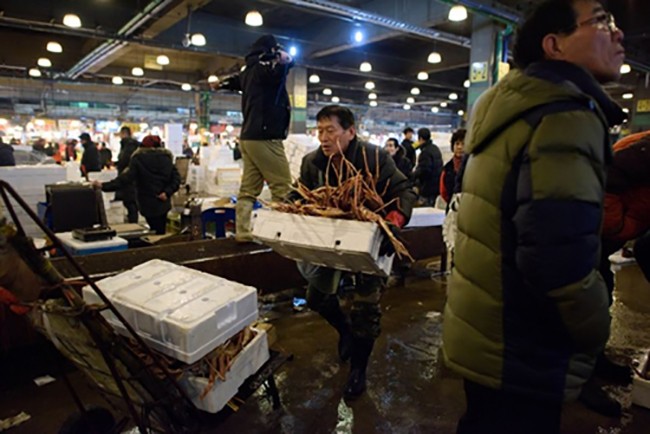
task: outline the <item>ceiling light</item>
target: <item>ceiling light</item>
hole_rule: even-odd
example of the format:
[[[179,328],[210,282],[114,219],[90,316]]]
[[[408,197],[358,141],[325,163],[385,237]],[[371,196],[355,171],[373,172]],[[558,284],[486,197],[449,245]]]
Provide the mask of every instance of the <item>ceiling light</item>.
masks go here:
[[[449,105],[448,104],[447,102],[441,102],[440,105],[440,107],[445,108]]]
[[[373,100],[369,102],[369,105],[372,107],[377,107],[378,104],[377,101]]]
[[[191,44],[198,47],[205,46],[207,41],[206,40],[205,36],[201,33],[196,33],[191,36]]]
[[[456,5],[451,8],[449,12],[448,17],[449,20],[454,22],[458,22],[466,20],[468,16],[467,10],[464,6],[460,5]]]
[[[633,93],[626,93],[622,95],[622,98],[627,100],[631,99],[635,98],[634,97]]]
[[[48,68],[52,66],[52,64],[50,60],[48,58],[42,57],[43,58],[39,58],[37,62],[38,66],[45,68]]]
[[[245,18],[245,23],[250,26],[254,27],[258,27],[263,25],[263,17],[258,11],[254,10],[248,12]]]
[[[311,83],[316,84],[320,82],[320,78],[317,74],[313,74],[309,76],[309,83]]]
[[[369,90],[371,90],[375,89],[375,83],[371,81],[369,81],[365,83],[365,88]]]
[[[362,62],[359,68],[361,72],[368,72],[372,71],[372,65],[368,62]]]
[[[63,19],[63,24],[66,26],[73,28],[80,28],[82,25],[80,18],[77,15],[73,14],[66,14]]]
[[[439,108],[437,107],[432,107],[431,110],[433,113],[437,113],[439,112]]]
[[[469,88],[471,84],[469,79],[468,81],[468,79],[464,81],[463,86],[465,88]]]
[[[213,84],[211,83],[215,83],[219,82],[219,79],[217,75],[212,74],[212,75],[209,76],[207,82]]]
[[[419,72],[417,76],[417,79],[423,81],[428,80],[429,76],[430,75],[426,72],[422,71],[423,72]]]
[[[630,110],[628,108],[624,108],[621,110],[625,113],[629,113]]]
[[[164,66],[169,65],[170,61],[168,56],[164,55],[159,55],[156,60],[157,64]]]
[[[420,89],[417,87],[413,87],[410,92],[413,95],[419,95],[420,93]]]
[[[293,46],[293,45],[289,48],[289,52],[290,56],[294,57],[296,56],[298,51],[296,46]]]
[[[377,94],[373,92],[368,95],[368,99],[372,100],[376,100],[377,98]]]
[[[181,85],[181,89],[184,91],[190,91],[192,90],[192,86],[188,83],[184,83]]]
[[[57,53],[62,53],[63,49],[61,45],[57,42],[53,41],[51,41],[47,43],[47,50],[48,52]]]
[[[31,77],[41,77],[41,71],[37,68],[33,68],[29,69],[29,72],[28,72]]]
[[[436,52],[431,52],[428,57],[427,59],[428,63],[435,64],[439,63],[442,61],[442,57],[440,53]]]
[[[119,76],[116,76],[112,77],[112,83],[115,85],[122,85],[123,83],[123,78]]]
[[[622,64],[620,68],[620,73],[623,74],[627,74],[631,72],[631,66],[628,64]]]
[[[458,94],[456,93],[450,93],[448,97],[449,99],[453,101],[458,100]]]
[[[329,88],[324,88],[322,92],[325,95],[332,95],[332,90]]]
[[[403,107],[404,110],[410,110],[411,108],[412,107],[408,104],[404,104]]]
[[[359,31],[356,31],[354,34],[354,38],[355,42],[359,43],[363,41],[364,37],[363,32]]]
[[[406,101],[408,104],[412,104],[415,103],[415,99],[412,97],[408,97],[406,100]]]
[[[335,103],[339,103],[340,102],[340,98],[336,96],[334,96],[331,98],[331,102]]]
[[[138,67],[134,67],[131,72],[133,76],[143,76],[144,74],[144,72],[142,68]]]
[[[464,115],[464,111],[462,110],[458,110],[457,114],[460,116],[463,116]]]

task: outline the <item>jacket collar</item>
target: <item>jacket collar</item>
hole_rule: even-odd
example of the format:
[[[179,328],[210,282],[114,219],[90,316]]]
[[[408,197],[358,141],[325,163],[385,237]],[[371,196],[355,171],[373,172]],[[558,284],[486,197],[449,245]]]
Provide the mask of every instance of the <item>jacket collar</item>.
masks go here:
[[[545,60],[531,64],[524,72],[528,75],[558,84],[568,82],[575,86],[583,93],[594,99],[603,112],[610,127],[621,124],[627,117],[619,105],[614,102],[604,91],[602,87],[596,80],[591,73],[581,67],[569,62]]]

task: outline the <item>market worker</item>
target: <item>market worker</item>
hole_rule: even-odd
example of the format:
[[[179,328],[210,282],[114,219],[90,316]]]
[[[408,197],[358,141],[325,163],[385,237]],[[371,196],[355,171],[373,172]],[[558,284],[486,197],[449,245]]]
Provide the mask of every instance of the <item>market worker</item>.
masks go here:
[[[415,146],[420,150],[412,177],[421,199],[426,206],[433,206],[439,194],[439,182],[443,167],[442,155],[440,149],[432,142],[430,129],[424,128],[420,128],[417,133],[418,135],[418,141]]]
[[[332,186],[338,185],[338,178],[334,172],[343,157],[353,164],[358,170],[365,171],[364,148],[370,174],[375,174],[379,169],[378,192],[384,192],[383,201],[387,202],[395,198],[400,199],[387,209],[384,218],[397,228],[403,227],[410,219],[412,207],[416,198],[407,177],[398,170],[389,154],[383,149],[357,139],[354,115],[348,108],[332,104],[321,109],[317,115],[317,124],[320,147],[305,156],[302,160],[300,182],[310,190],[323,186],[326,178]],[[339,334],[338,352],[341,360],[351,359],[351,368],[344,395],[353,398],[363,393],[366,386],[366,368],[375,340],[380,333],[380,311],[379,300],[386,278],[358,273],[354,276],[355,288],[350,317],[341,310],[337,294],[343,271],[302,263],[297,265],[308,283],[307,302],[309,307],[316,311],[336,329]]]
[[[445,164],[440,179],[440,195],[447,204],[447,211],[455,188],[458,173],[459,173],[464,155],[464,142],[466,134],[466,129],[459,129],[452,134],[451,141],[451,151],[454,153],[452,159]]]
[[[624,56],[623,35],[612,17],[596,0],[547,0],[536,6],[517,32],[514,54],[516,68],[479,98],[472,112],[464,151],[469,155],[463,178],[455,250],[455,265],[449,286],[443,326],[443,349],[446,365],[463,376],[467,409],[458,426],[458,433],[504,433],[551,434],[559,432],[563,402],[577,398],[609,336],[610,320],[607,289],[598,269],[606,167],[612,157],[608,135],[609,128],[624,121],[624,111],[608,97],[601,84],[619,79]]]
[[[87,178],[89,172],[101,172],[100,155],[95,143],[91,141],[91,136],[87,133],[82,133],[79,137],[83,150],[81,162],[81,172],[83,176]]]
[[[135,151],[139,148],[140,144],[136,139],[132,137],[132,133],[130,127],[126,126],[122,126],[119,133],[120,137],[120,149],[116,166],[119,175],[129,167],[131,157]],[[138,219],[138,209],[136,199],[136,194],[135,185],[131,183],[116,191],[115,200],[121,200],[127,211],[127,223],[137,223]]]
[[[395,138],[389,138],[386,142],[384,147],[386,151],[390,154],[394,161],[397,168],[405,175],[409,177],[413,169],[413,165],[410,160],[406,157],[404,149]]]
[[[105,183],[94,182],[94,185],[104,191],[116,191],[134,182],[136,189],[136,199],[140,213],[144,216],[150,228],[158,234],[165,234],[167,214],[171,208],[171,197],[180,187],[180,175],[175,165],[172,153],[163,147],[159,136],[149,135],[144,138],[140,148],[135,152],[131,156],[128,168],[119,174],[117,178]]]

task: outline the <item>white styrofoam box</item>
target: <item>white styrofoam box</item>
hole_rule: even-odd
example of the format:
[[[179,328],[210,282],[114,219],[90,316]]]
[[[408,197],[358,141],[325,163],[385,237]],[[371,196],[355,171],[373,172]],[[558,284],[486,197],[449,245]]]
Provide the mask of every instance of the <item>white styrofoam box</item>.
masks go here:
[[[331,268],[386,276],[390,274],[394,256],[378,256],[383,234],[376,223],[291,214],[261,209],[255,212],[252,220],[253,236],[274,249],[277,253],[292,259]]]
[[[444,210],[431,207],[422,207],[418,208],[413,208],[411,218],[409,222],[406,226],[407,228],[414,227],[442,226],[444,222],[446,215]]]
[[[241,181],[242,172],[241,168],[237,165],[233,165],[226,167],[218,167],[216,170],[216,180],[217,184],[227,184],[232,183],[239,184]]]
[[[217,379],[208,394],[201,400],[201,395],[209,383],[209,379],[204,377],[188,376],[181,384],[196,407],[202,410],[212,413],[217,413],[236,395],[239,388],[244,382],[249,377],[259,370],[269,358],[268,340],[265,331],[254,329],[258,334],[249,342],[233,361],[230,369],[225,376],[225,382]]]
[[[108,170],[103,170],[100,172],[88,172],[88,180],[91,181],[108,182],[112,180],[117,177],[118,174],[116,169],[112,169]]]
[[[621,249],[608,257],[610,264],[611,271],[615,273],[623,268],[627,266],[632,266],[636,264],[636,259],[633,257],[624,257]]]
[[[80,169],[80,163],[75,161],[65,163],[66,175],[66,180],[70,182],[80,182],[82,179]]]
[[[258,318],[257,293],[254,288],[162,260],[151,260],[132,269],[97,282],[101,289],[135,330],[156,350],[187,363],[195,362]],[[90,286],[83,289],[84,300],[89,303],[102,303]],[[106,319],[121,333],[126,332],[113,315],[105,315]]]
[[[634,404],[650,409],[650,380],[644,379],[635,372],[633,378],[633,384],[631,398]],[[642,372],[646,371],[647,367],[650,362],[649,358],[650,354],[646,354],[639,363],[639,371]]]
[[[113,237],[112,239],[96,241],[86,242],[73,238],[72,233],[70,232],[56,234],[59,239],[71,253],[79,255],[88,254],[111,251],[126,250],[128,246],[128,241],[119,237]]]

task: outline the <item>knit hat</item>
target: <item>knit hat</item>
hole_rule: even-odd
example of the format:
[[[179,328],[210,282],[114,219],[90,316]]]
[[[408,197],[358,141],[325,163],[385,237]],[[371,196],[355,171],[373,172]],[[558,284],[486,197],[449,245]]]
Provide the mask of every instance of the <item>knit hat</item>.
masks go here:
[[[268,34],[261,37],[254,42],[252,46],[252,51],[270,51],[279,45],[277,41],[273,35]]]

